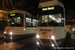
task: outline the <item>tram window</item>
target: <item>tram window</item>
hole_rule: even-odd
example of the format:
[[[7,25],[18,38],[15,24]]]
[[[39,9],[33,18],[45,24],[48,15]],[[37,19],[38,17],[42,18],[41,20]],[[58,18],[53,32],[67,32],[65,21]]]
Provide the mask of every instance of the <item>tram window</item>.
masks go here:
[[[60,23],[61,22],[61,18],[60,14],[56,14],[54,15],[49,15],[49,22],[53,21],[57,23]]]
[[[20,26],[19,27],[23,26],[23,24],[22,17],[9,17],[8,22],[8,26],[18,26],[16,27]]]
[[[41,16],[37,19],[39,20],[38,25],[41,26],[64,26],[64,18],[60,12],[59,14],[55,14],[45,15],[39,15]],[[63,18],[63,19],[62,20],[62,18]]]
[[[48,22],[48,15],[43,15],[42,18],[42,23],[47,22]]]
[[[36,19],[32,19],[32,24],[33,26],[37,26],[37,20]]]
[[[26,24],[25,22],[26,26],[31,26],[31,18],[26,17]]]

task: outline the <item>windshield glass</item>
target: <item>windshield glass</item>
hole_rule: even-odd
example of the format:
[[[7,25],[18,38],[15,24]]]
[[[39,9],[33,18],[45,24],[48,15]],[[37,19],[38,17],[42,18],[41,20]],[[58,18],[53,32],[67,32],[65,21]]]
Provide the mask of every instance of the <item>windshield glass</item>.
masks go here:
[[[40,15],[38,19],[39,23],[38,21],[38,26],[64,26],[64,21],[63,14],[62,16],[59,12],[59,14],[55,14],[45,15]]]
[[[23,24],[22,17],[9,17],[8,22],[8,26],[12,26],[19,27],[17,26],[21,27],[23,26]]]

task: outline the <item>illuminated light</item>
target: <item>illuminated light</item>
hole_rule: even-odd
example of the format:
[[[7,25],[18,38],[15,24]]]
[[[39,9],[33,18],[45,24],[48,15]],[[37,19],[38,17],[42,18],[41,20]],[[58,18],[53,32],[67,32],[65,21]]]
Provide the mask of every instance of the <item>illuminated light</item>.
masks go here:
[[[31,20],[31,18],[26,18],[26,20]]]
[[[12,39],[12,37],[9,38]]]
[[[57,20],[55,18],[49,15],[49,17],[53,19],[53,20]]]
[[[37,45],[39,45],[39,42],[37,42]]]
[[[20,17],[17,18],[20,19]]]
[[[15,14],[10,14],[10,16],[15,16]]]
[[[40,35],[36,35],[36,38],[40,38],[41,36]]]
[[[72,31],[75,31],[75,28],[72,28]]]
[[[6,36],[3,37],[6,38]]]
[[[48,7],[48,10],[54,10],[54,7]]]
[[[0,17],[2,17],[2,13],[0,13]]]
[[[51,45],[54,47],[54,44]]]
[[[55,20],[59,23],[62,21]]]
[[[23,30],[25,31],[25,27]]]
[[[7,13],[9,12],[1,10],[0,11],[0,12]]]
[[[13,22],[12,24],[14,24]]]
[[[33,21],[38,21],[34,19],[33,19]]]
[[[51,39],[55,39],[55,37],[54,36],[50,36]]]
[[[48,9],[46,8],[42,8],[43,11],[46,11]]]
[[[61,18],[57,19],[60,20],[61,20]]]
[[[10,35],[12,35],[12,32],[10,32]]]
[[[6,34],[6,32],[3,33]]]
[[[54,10],[54,7],[45,7],[47,8],[42,8],[42,11],[50,10]]]

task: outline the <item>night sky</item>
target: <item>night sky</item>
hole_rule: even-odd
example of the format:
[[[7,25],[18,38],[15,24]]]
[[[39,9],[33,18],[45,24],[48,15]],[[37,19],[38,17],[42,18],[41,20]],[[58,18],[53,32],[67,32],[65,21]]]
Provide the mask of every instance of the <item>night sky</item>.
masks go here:
[[[64,4],[66,10],[75,10],[75,0],[62,0]]]
[[[38,4],[38,2],[39,0],[4,0],[4,8],[6,10],[8,9],[8,10],[13,10],[13,9],[22,9],[23,11],[24,9],[28,9],[27,11],[31,11],[31,10],[29,10],[29,9],[33,9],[34,10],[34,13],[31,13],[34,14],[35,13],[35,10],[37,10],[37,9],[35,9],[35,8],[37,8],[38,5],[37,4]],[[75,1],[74,0],[62,0],[63,3],[65,7],[65,9],[67,12],[68,10],[75,10]],[[3,9],[2,7],[3,7],[3,0],[0,0],[0,9]],[[28,6],[25,6],[28,5]],[[36,3],[37,3],[37,4]],[[37,5],[37,6],[36,5]],[[33,8],[34,8],[34,9]],[[36,14],[35,15],[36,15]]]

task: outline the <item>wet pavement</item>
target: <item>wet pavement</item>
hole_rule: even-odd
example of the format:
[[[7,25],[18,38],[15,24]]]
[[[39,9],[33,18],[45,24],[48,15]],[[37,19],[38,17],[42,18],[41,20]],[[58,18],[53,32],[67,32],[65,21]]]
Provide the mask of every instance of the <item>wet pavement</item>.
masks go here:
[[[12,42],[5,42],[5,40],[1,35],[0,44],[0,50],[70,50],[75,50],[75,41],[74,37],[71,36],[73,35],[72,32],[69,32],[66,38],[66,43],[65,41],[66,45],[67,46],[61,47],[63,46],[59,47],[59,49],[56,47],[54,47],[44,46],[44,49],[43,49],[39,46],[39,48],[36,44],[36,40],[35,36],[29,37],[31,38],[26,38],[22,39]],[[40,48],[41,48],[41,49],[40,49]]]
[[[30,49],[31,50],[31,48],[35,48],[34,45],[35,47],[36,43],[35,39],[36,41],[35,36],[31,36],[33,37],[22,39],[12,42],[10,41],[6,41],[6,39],[2,38],[0,40],[0,50],[29,50]],[[32,50],[33,50],[34,49],[32,49]]]

